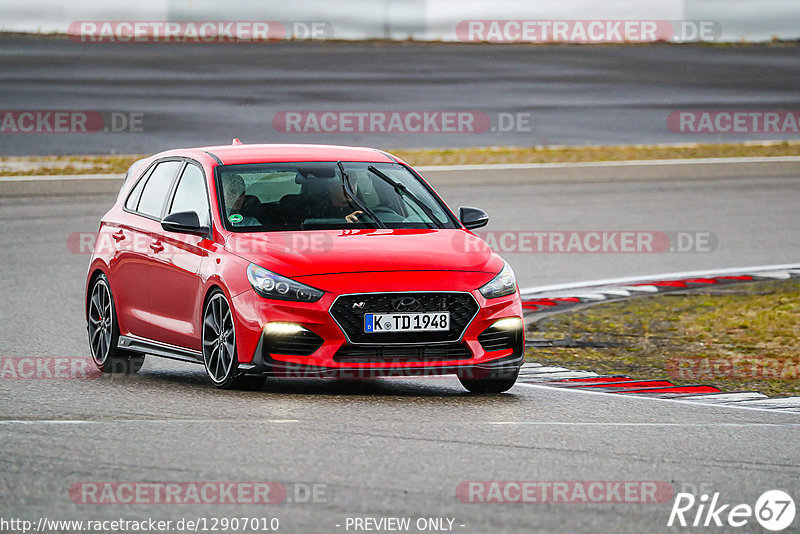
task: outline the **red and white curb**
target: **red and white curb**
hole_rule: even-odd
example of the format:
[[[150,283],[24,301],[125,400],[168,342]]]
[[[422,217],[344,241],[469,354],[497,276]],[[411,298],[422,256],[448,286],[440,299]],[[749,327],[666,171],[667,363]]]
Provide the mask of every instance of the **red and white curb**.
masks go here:
[[[564,284],[526,288],[521,290],[524,314],[527,322],[535,322],[547,316],[591,305],[666,292],[683,291],[735,284],[779,279],[800,278],[800,264],[789,264],[706,271],[698,271],[650,276],[621,278],[571,284]]]
[[[532,323],[554,314],[574,310],[581,307],[646,295],[769,280],[800,278],[800,264],[791,264],[669,274],[659,276],[635,277],[523,289],[521,292],[526,321]],[[800,397],[770,397],[754,391],[725,392],[716,387],[702,384],[690,385],[676,385],[668,380],[637,380],[624,375],[602,375],[592,372],[543,365],[536,363],[524,363],[517,381],[524,383],[625,395],[643,396],[719,405],[766,409],[800,413]]]
[[[676,385],[668,380],[637,380],[624,375],[601,375],[594,372],[568,369],[561,367],[547,366],[537,363],[525,363],[520,371],[518,382],[525,384],[534,384],[560,388],[628,395],[652,397],[718,405],[766,409],[784,412],[800,413],[800,397],[770,397],[754,391],[724,392],[713,386],[701,384],[691,385]]]

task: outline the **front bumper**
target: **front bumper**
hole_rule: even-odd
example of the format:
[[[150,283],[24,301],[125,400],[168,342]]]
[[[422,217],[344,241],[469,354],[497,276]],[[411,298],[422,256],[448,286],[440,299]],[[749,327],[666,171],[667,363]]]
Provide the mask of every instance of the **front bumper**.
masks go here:
[[[413,377],[433,375],[454,374],[465,377],[514,373],[522,363],[524,352],[524,326],[519,294],[487,300],[477,291],[470,292],[478,305],[478,310],[458,339],[443,343],[438,342],[406,344],[400,343],[350,343],[344,332],[329,311],[338,296],[327,294],[317,303],[282,302],[262,298],[253,291],[247,291],[234,297],[239,366],[243,373],[300,378],[323,377],[351,378],[385,376],[404,376]],[[319,338],[321,345],[308,355],[287,354],[275,349],[276,345],[285,346],[263,331],[267,322],[281,322],[299,325]],[[506,318],[519,318],[519,327],[510,332],[508,342],[502,347],[481,342],[478,337],[498,321]]]

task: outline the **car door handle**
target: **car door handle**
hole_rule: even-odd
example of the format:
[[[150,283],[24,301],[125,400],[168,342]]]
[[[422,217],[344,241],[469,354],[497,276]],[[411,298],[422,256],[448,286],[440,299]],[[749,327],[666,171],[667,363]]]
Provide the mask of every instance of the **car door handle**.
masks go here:
[[[125,236],[121,229],[116,233],[112,234],[112,238],[116,240],[118,242],[125,239]]]
[[[163,251],[165,247],[158,241],[156,241],[150,244],[150,248],[157,253]]]

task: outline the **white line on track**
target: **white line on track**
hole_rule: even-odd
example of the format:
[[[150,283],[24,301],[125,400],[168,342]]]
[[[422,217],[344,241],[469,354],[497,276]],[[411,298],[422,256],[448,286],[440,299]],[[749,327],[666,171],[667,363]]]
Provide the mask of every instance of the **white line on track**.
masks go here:
[[[731,404],[713,403],[707,403],[696,400],[683,400],[679,398],[665,398],[653,397],[642,395],[612,393],[576,388],[568,388],[549,386],[542,384],[537,384],[517,382],[514,387],[518,386],[551,390],[569,393],[604,396],[612,397],[616,399],[655,401],[669,403],[678,403],[688,405],[722,409],[727,409],[746,410],[788,415],[800,415],[800,412],[791,411],[758,407],[754,406],[743,406]]]

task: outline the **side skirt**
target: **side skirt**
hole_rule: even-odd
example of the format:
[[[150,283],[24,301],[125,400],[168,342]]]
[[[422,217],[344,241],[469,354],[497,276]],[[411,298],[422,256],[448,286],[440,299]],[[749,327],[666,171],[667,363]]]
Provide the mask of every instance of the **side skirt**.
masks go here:
[[[137,337],[120,335],[118,342],[118,348],[146,354],[192,363],[203,363],[203,356],[201,352],[188,349]]]

